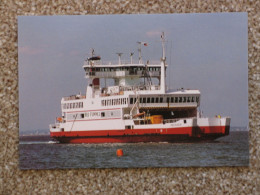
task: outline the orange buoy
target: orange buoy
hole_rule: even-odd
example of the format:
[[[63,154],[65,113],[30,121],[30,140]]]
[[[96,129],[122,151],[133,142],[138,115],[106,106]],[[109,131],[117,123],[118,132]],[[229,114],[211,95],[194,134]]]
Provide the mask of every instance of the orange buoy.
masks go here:
[[[117,149],[117,155],[118,157],[123,156],[123,150],[121,149]]]

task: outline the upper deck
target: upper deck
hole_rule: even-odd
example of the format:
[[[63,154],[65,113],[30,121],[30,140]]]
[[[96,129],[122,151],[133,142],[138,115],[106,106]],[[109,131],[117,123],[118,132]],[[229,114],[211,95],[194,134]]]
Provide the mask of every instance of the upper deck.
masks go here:
[[[161,67],[160,62],[156,62],[153,64],[142,64],[127,62],[115,64],[110,63],[112,62],[104,63],[99,60],[94,62],[85,61],[83,67],[86,73],[86,78],[94,77],[97,78],[107,78],[138,77],[148,77],[146,76],[159,78],[161,73]]]

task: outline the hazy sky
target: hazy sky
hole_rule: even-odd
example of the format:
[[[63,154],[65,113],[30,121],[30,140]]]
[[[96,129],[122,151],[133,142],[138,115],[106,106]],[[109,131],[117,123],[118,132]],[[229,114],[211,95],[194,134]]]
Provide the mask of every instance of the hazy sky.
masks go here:
[[[145,15],[114,15],[64,16],[18,16],[18,44],[19,66],[19,114],[20,130],[48,129],[50,123],[54,122],[56,117],[61,115],[60,101],[62,97],[79,93],[85,93],[87,81],[84,77],[84,71],[82,67],[84,61],[90,54],[91,48],[95,48],[96,53],[105,61],[118,61],[117,52],[123,52],[122,60],[130,60],[130,52],[134,52],[134,60],[138,60],[137,41],[147,42],[148,46],[142,49],[143,60],[159,61],[162,53],[160,38],[161,31],[165,32],[167,43],[167,60],[168,64],[167,83],[168,87],[172,89],[182,88],[197,89],[201,90],[201,106],[204,116],[214,116],[218,114],[231,117],[231,126],[248,126],[248,99],[247,18],[247,13],[215,13],[213,14],[167,14]]]

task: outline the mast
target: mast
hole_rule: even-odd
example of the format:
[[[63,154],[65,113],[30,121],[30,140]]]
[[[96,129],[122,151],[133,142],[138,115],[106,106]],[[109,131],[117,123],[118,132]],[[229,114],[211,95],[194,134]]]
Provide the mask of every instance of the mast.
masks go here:
[[[143,42],[137,42],[139,45],[138,51],[139,55],[139,64],[142,64],[142,60],[141,51],[141,43]]]
[[[166,92],[165,79],[165,74],[166,76],[165,71],[166,60],[165,53],[165,40],[164,33],[163,31],[161,36],[162,46],[162,51],[161,66],[161,76],[160,81],[161,93],[165,93]]]
[[[165,40],[164,33],[163,31],[161,36],[162,46],[162,60],[165,61],[166,60],[165,53]]]

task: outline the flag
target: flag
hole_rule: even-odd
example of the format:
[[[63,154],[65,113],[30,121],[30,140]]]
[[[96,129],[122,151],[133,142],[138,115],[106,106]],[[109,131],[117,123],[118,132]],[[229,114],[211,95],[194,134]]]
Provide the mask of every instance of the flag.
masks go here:
[[[147,43],[143,43],[144,46],[148,46],[148,44]]]

